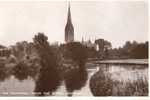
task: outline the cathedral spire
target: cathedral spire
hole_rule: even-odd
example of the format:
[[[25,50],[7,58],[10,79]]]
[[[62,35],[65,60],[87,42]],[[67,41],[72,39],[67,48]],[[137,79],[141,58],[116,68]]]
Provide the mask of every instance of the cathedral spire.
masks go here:
[[[68,4],[68,21],[66,21],[72,24],[71,11],[70,8],[71,10],[70,5],[70,1]],[[74,25],[72,25],[72,26],[73,26]]]
[[[68,14],[67,23],[65,29],[65,41],[66,43],[71,42],[75,41],[74,40],[74,28],[72,23],[71,14],[70,6],[70,2],[69,1],[68,8]]]
[[[71,16],[70,7],[70,3],[69,1],[68,10],[68,21],[72,22],[71,21]]]

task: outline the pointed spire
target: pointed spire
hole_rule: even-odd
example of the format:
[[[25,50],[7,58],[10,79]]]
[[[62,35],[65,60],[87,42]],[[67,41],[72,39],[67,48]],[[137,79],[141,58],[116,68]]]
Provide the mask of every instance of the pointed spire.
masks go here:
[[[68,4],[68,14],[67,23],[65,29],[65,41],[68,42],[73,42],[74,40],[74,29],[71,18],[71,14],[70,5],[70,1]]]
[[[71,23],[71,16],[70,5],[70,1],[68,4],[68,23],[70,21]]]
[[[70,9],[70,2],[69,0],[68,5],[69,11]]]

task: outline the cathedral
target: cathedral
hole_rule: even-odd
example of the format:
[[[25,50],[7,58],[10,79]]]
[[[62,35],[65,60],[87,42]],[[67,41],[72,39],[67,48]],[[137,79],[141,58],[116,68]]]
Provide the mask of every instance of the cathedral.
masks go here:
[[[74,29],[71,18],[70,4],[69,2],[68,11],[67,22],[65,28],[65,42],[67,43],[75,41],[74,40]]]

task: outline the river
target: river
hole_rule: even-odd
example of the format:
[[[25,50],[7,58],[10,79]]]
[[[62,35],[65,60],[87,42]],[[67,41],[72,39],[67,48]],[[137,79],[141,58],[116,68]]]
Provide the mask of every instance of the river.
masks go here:
[[[0,96],[34,96],[34,93],[33,93],[35,86],[35,82],[31,78],[25,79],[27,80],[20,81],[13,76],[10,77],[1,83],[0,81]],[[124,67],[126,66],[116,65],[109,65],[109,69],[108,69],[111,74],[112,72],[112,79],[122,81],[135,80],[142,77],[145,81],[148,81],[148,67],[140,69],[136,68],[133,69],[129,67],[127,68]],[[100,65],[99,65],[92,68],[88,69],[88,79],[86,85],[80,90],[74,92],[73,95],[74,96],[92,96],[92,94],[89,87],[89,81],[92,75],[97,71],[98,71],[99,67],[103,67]],[[64,85],[63,81],[62,84],[53,95],[54,96],[67,96],[67,93],[64,86]]]

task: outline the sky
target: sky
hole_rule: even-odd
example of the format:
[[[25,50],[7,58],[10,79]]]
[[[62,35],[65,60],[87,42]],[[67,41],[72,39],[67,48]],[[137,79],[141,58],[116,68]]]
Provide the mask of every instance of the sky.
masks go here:
[[[102,38],[111,42],[113,47],[118,47],[123,45],[127,40],[131,41],[135,40],[139,42],[144,42],[148,40],[148,4],[147,0],[133,1],[132,2],[128,1],[122,1],[124,2],[119,1],[113,1],[109,2],[105,1],[70,1],[71,7],[71,15],[74,28],[75,41],[81,41],[82,37],[86,40],[94,41],[96,39]],[[32,41],[33,37],[39,32],[45,33],[48,37],[49,42],[55,42],[57,41],[63,43],[64,41],[64,31],[67,19],[68,1],[50,1],[38,2],[32,1],[28,2],[22,1],[24,2],[15,1],[17,2],[10,2],[0,1],[0,44],[8,46],[14,44],[19,41]]]

